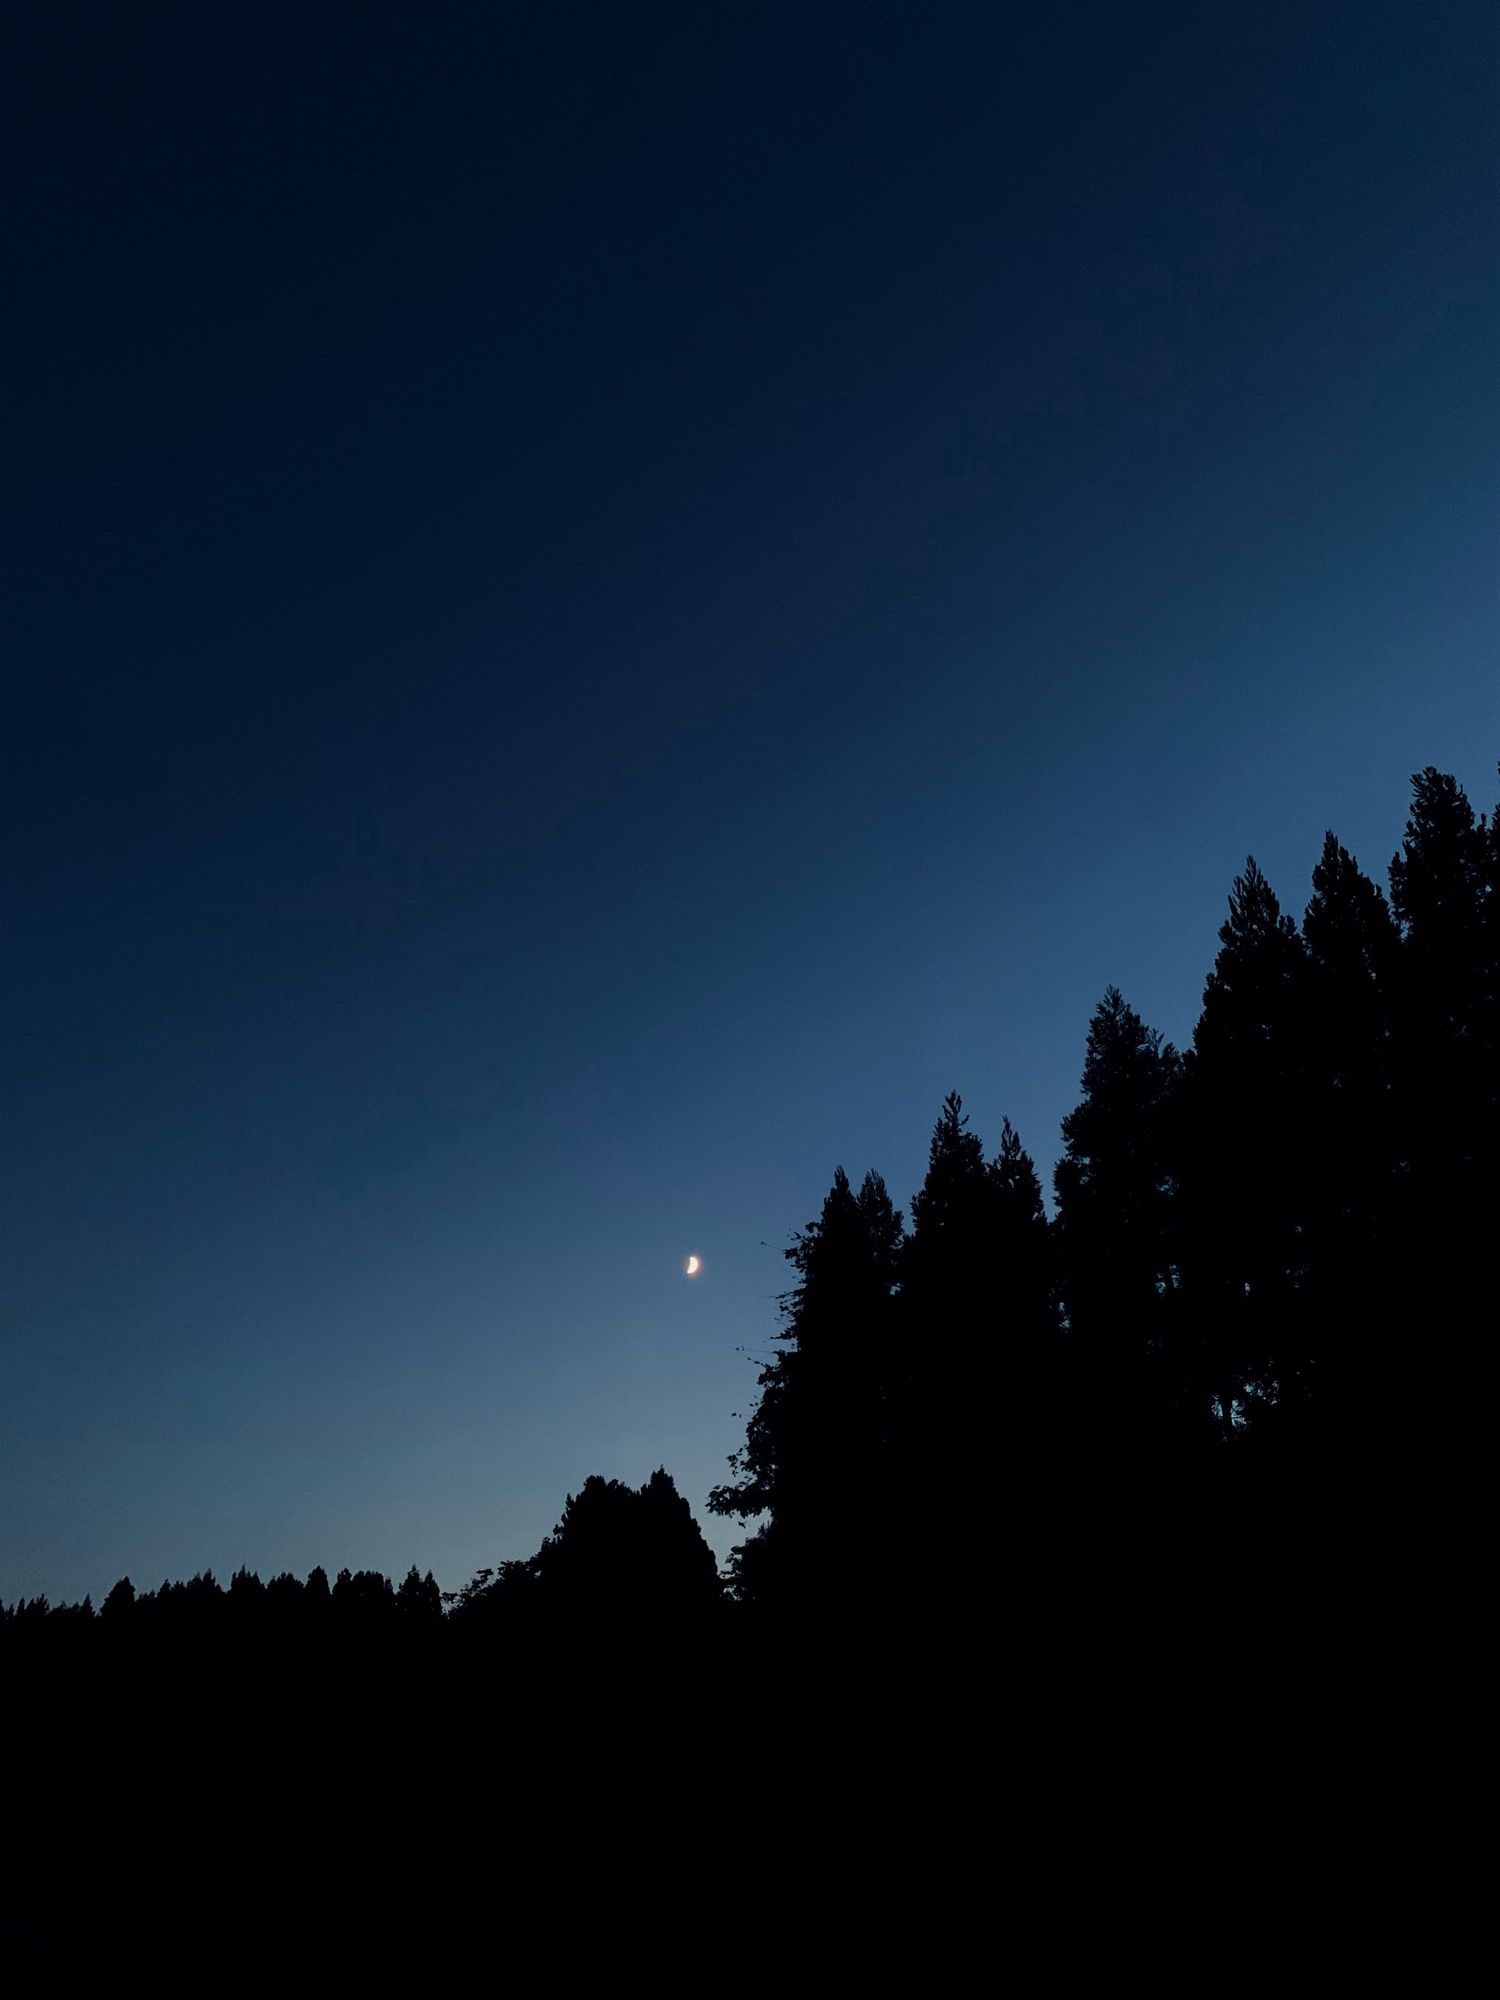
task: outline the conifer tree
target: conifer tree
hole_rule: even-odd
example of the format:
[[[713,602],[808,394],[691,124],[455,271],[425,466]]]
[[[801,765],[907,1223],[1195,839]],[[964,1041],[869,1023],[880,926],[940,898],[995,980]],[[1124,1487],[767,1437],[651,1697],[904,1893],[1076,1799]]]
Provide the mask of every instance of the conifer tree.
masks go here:
[[[1307,1180],[1311,1170],[1304,1113],[1306,954],[1300,934],[1252,857],[1235,883],[1185,1070],[1183,1153],[1179,1174],[1184,1204],[1186,1306],[1199,1395],[1211,1407],[1221,1438],[1228,1439],[1274,1408],[1290,1414],[1308,1391],[1307,1338],[1300,1307]]]
[[[679,1619],[701,1614],[720,1600],[722,1589],[716,1562],[687,1501],[663,1466],[657,1468],[638,1491],[637,1510],[640,1553],[637,1589],[650,1616],[669,1625]]]
[[[996,1559],[998,1515],[1009,1509],[1011,1473],[999,1434],[1009,1354],[1003,1331],[1002,1218],[1008,1194],[1013,1228],[1017,1223],[1018,1141],[1003,1176],[991,1168],[956,1093],[948,1094],[933,1131],[925,1180],[912,1201],[912,1230],[903,1247],[898,1321],[896,1462],[902,1493],[899,1527],[900,1568],[926,1600],[956,1609],[962,1598],[984,1602],[977,1579]],[[1012,1402],[1018,1414],[1028,1403],[1019,1382]]]
[[[1477,818],[1464,790],[1454,778],[1430,766],[1413,776],[1411,808],[1402,845],[1390,863],[1391,898],[1426,1021],[1457,1041],[1472,1031],[1483,996],[1484,910],[1489,880],[1491,834],[1484,821]]]
[[[320,1638],[329,1626],[332,1614],[332,1596],[328,1575],[321,1565],[316,1565],[309,1572],[304,1585],[303,1612],[311,1638]]]
[[[441,1592],[430,1570],[423,1576],[413,1564],[396,1591],[396,1609],[406,1623],[413,1628],[436,1624],[442,1617]]]
[[[1391,862],[1391,900],[1402,934],[1401,1061],[1419,1187],[1435,1206],[1442,1201],[1441,1186],[1478,1162],[1478,1153],[1488,1145],[1488,1114],[1495,1111],[1495,914],[1493,902],[1495,830],[1476,816],[1461,785],[1430,766],[1414,776],[1412,805],[1402,846]]]
[[[1181,1057],[1111,986],[1095,1010],[1088,1031],[1080,1103],[1062,1122],[1064,1149],[1055,1171],[1062,1280],[1068,1319],[1071,1399],[1094,1460],[1164,1449],[1164,1431],[1184,1387],[1174,1371],[1172,1305],[1179,1285],[1173,1120],[1177,1116],[1182,1075]]]
[[[1313,893],[1303,918],[1303,939],[1313,976],[1309,983],[1316,1018],[1312,1028],[1319,1072],[1329,1087],[1341,1093],[1381,1087],[1378,1080],[1388,1061],[1392,1008],[1400,941],[1385,895],[1364,873],[1331,831],[1313,873]]]
[[[1391,1310],[1388,1243],[1399,1224],[1396,1205],[1403,1146],[1394,1087],[1393,1025],[1399,976],[1400,937],[1384,896],[1330,832],[1313,875],[1313,892],[1302,921],[1308,964],[1305,1056],[1306,1119],[1318,1170],[1307,1182],[1307,1314],[1317,1342],[1314,1390],[1329,1417],[1347,1437],[1373,1420],[1372,1394],[1392,1388],[1392,1356],[1387,1352]]]
[[[1489,1404],[1491,1366],[1485,1333],[1493,1324],[1499,1299],[1492,1242],[1500,1198],[1494,1134],[1500,1121],[1500,974],[1495,966],[1495,835],[1454,778],[1429,766],[1412,779],[1412,804],[1403,842],[1391,865],[1391,900],[1402,934],[1396,1058],[1397,1082],[1407,1154],[1404,1300],[1410,1367],[1406,1395],[1408,1455],[1424,1466],[1429,1491],[1446,1494],[1451,1508],[1468,1509],[1475,1467],[1483,1453],[1480,1415]]]
[[[137,1602],[137,1594],[130,1578],[126,1576],[119,1579],[106,1595],[100,1607],[100,1617],[112,1626],[123,1626],[132,1621]]]
[[[977,1283],[991,1250],[992,1185],[979,1136],[971,1130],[958,1092],[948,1093],[931,1137],[927,1175],[911,1206],[912,1227],[903,1263],[903,1283],[937,1294]]]
[[[1182,1500],[1199,1468],[1194,1464],[1202,1430],[1202,1402],[1190,1356],[1181,1351],[1181,1209],[1177,1179],[1183,1066],[1177,1051],[1111,985],[1094,1011],[1088,1028],[1079,1103],[1062,1123],[1064,1150],[1054,1172],[1059,1251],[1066,1316],[1066,1370],[1060,1403],[1070,1418],[1059,1444],[1059,1459],[1067,1468],[1069,1550],[1060,1557],[1084,1577],[1090,1618],[1118,1591],[1122,1617],[1137,1612],[1143,1573],[1156,1572],[1191,1520]]]
[[[1058,1604],[1074,1590],[1071,1542],[1079,1508],[1078,1418],[1068,1351],[1062,1336],[1055,1226],[1049,1221],[1036,1167],[1008,1117],[1003,1119],[999,1147],[989,1167],[993,1201],[993,1250],[997,1319],[996,1366],[980,1463],[985,1474],[980,1498],[991,1518],[990,1539],[1005,1546],[991,1564],[1009,1591],[1012,1615],[1027,1615],[1038,1632],[1045,1628],[1059,1635]]]
[[[1500,798],[1488,817],[1483,865],[1482,908],[1484,939],[1483,960],[1485,969],[1484,1014],[1492,1060],[1500,1037]]]
[[[855,1509],[865,1512],[868,1527],[883,1517],[890,1484],[894,1396],[891,1297],[901,1241],[901,1220],[879,1175],[868,1173],[857,1195],[839,1168],[818,1218],[796,1236],[786,1253],[798,1280],[782,1300],[783,1326],[776,1351],[759,1375],[759,1399],[748,1423],[745,1447],[730,1459],[738,1478],[710,1494],[710,1511],[744,1520],[769,1517],[732,1558],[732,1572],[740,1595],[785,1605],[837,1589],[857,1591],[859,1563],[846,1545]]]
[[[1004,1117],[998,1151],[989,1168],[993,1201],[994,1254],[999,1285],[1000,1365],[1008,1405],[1006,1431],[1035,1436],[1058,1392],[1060,1302],[1053,1227],[1048,1218],[1037,1168],[1008,1117]]]

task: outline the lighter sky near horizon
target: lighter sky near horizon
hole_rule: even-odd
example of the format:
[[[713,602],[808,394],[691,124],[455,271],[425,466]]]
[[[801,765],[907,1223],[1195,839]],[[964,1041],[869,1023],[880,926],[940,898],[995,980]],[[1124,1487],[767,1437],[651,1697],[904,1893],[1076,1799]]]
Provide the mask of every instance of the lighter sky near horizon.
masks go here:
[[[445,1587],[536,1546],[585,1477],[672,1471],[721,1553],[741,1532],[701,1514],[751,1405],[791,1233],[815,1214],[835,1166],[880,1168],[906,1207],[944,1091],[957,1087],[990,1147],[1008,1113],[1046,1175],[1077,1088],[1088,1015],[1110,981],[1173,1040],[1188,1038],[1231,879],[1252,851],[1296,913],[1327,826],[1383,881],[1416,767],[1452,769],[1486,811],[1498,793],[1496,32],[1492,8],[1260,3],[1219,7],[896,7],[10,9],[0,27],[0,182],[9,302],[4,321],[3,1113],[0,1136],[0,1599],[232,1568],[432,1567]]]

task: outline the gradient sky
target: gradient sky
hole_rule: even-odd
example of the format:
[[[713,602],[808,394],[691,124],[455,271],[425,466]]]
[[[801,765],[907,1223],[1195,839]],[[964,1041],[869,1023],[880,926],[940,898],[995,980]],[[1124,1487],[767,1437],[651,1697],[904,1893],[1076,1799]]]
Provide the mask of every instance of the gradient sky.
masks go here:
[[[1110,980],[1174,1039],[1188,1036],[1231,877],[1252,850],[1296,911],[1327,825],[1383,875],[1417,765],[1454,769],[1488,808],[1499,746],[1496,23],[1491,5],[787,6],[37,5],[7,6],[0,29],[0,202],[4,203],[3,984],[0,988],[0,1595],[73,1596],[200,1569],[431,1565],[445,1586],[538,1544],[584,1476],[671,1469],[697,1509],[740,1436],[791,1230],[814,1214],[835,1165],[880,1167],[906,1205],[943,1092],[957,1086],[989,1144],[1007,1111],[1046,1171],[1077,1087],[1087,1015]]]

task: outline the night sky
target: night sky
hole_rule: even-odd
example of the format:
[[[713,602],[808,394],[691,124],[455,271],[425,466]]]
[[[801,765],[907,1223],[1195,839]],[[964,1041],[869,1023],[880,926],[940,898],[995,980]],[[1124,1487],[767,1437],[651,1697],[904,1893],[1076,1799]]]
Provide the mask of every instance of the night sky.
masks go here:
[[[1175,1040],[1189,1035],[1230,881],[1251,850],[1298,913],[1328,825],[1383,879],[1414,767],[1436,762],[1491,806],[1499,735],[1496,21],[1490,4],[707,6],[39,5],[7,5],[1,29],[4,956],[0,995],[0,1594],[66,1597],[213,1568],[432,1567],[449,1588],[480,1564],[531,1553],[584,1477],[672,1470],[697,1510],[742,1433],[792,1231],[815,1213],[834,1167],[879,1167],[907,1204],[943,1092],[958,1087],[989,1145],[1007,1112],[1047,1173],[1078,1084],[1087,1016],[1109,981]]]

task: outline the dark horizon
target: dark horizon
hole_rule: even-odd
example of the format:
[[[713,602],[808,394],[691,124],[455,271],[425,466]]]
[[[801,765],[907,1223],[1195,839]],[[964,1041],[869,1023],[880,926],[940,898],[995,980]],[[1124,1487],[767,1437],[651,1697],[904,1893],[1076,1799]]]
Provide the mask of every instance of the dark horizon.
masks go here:
[[[1008,1115],[1048,1184],[1092,1012],[1109,984],[1179,1047],[1189,1043],[1229,884],[1252,852],[1294,915],[1329,826],[1379,883],[1399,842],[1409,773],[1435,764],[1490,810],[1500,721],[1497,663],[1495,25],[1491,9],[1267,4],[1009,19],[968,8],[509,11],[299,8],[15,8],[0,29],[7,314],[5,912],[0,1600],[214,1571],[435,1568],[444,1587],[537,1546],[589,1474],[640,1484],[665,1464],[722,1556],[742,1531],[707,1517],[773,1330],[787,1236],[817,1214],[834,1167],[878,1168],[905,1209],[944,1093],[957,1088],[990,1150]]]

